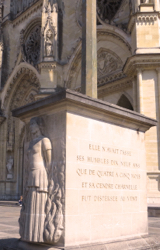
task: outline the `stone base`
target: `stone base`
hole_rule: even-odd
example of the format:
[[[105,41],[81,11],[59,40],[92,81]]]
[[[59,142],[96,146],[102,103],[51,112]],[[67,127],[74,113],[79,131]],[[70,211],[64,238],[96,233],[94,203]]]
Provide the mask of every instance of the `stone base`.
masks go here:
[[[80,245],[73,247],[56,247],[48,245],[41,245],[26,243],[19,240],[13,242],[13,244],[9,243],[9,245],[2,248],[0,246],[0,250],[160,250],[160,238],[156,237],[153,237],[146,236],[142,237],[138,237],[133,239],[128,239],[120,240],[115,242],[111,242],[100,244],[102,243],[90,245],[84,245],[80,246]]]
[[[151,206],[153,207],[148,207],[148,216],[151,217],[160,217],[160,206],[154,206],[156,207]]]

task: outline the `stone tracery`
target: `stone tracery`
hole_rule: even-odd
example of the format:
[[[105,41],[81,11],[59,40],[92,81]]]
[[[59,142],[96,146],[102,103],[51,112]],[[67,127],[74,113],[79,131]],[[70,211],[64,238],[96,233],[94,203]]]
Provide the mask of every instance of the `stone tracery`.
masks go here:
[[[97,12],[98,16],[103,22],[107,22],[110,23],[118,11],[122,4],[123,0],[97,0]],[[78,25],[82,26],[82,0],[79,0],[77,3],[76,12],[76,16],[78,24]]]
[[[122,0],[97,0],[97,10],[98,14],[103,21],[109,20],[107,21],[111,22],[112,18],[114,17],[120,6],[122,2]]]
[[[41,28],[39,24],[38,26],[37,26],[32,30],[27,39],[25,43],[25,52],[26,58],[28,62],[35,65],[38,62],[40,54],[41,38]]]

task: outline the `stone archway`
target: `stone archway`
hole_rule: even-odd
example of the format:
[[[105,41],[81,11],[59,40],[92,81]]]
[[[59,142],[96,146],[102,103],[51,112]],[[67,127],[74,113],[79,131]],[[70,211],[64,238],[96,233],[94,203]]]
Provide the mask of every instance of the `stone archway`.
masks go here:
[[[5,199],[16,199],[22,194],[23,182],[23,155],[24,133],[25,130],[23,122],[19,121],[19,119],[12,117],[12,110],[32,102],[35,101],[35,95],[39,93],[40,84],[39,80],[37,76],[31,69],[25,68],[21,68],[12,79],[7,92],[4,100],[5,114],[7,118],[5,128],[5,137],[7,142],[5,151],[3,155],[5,159],[5,163],[3,167],[4,171],[3,176],[4,181],[10,186],[7,192],[5,190]],[[7,162],[12,158],[12,167],[10,170],[10,175],[8,175]]]

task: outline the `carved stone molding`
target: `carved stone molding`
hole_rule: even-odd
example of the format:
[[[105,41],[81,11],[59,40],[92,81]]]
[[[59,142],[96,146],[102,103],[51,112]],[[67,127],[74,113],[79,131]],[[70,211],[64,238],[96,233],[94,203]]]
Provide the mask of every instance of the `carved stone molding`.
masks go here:
[[[156,16],[158,15],[151,14],[147,14],[149,15],[142,14],[144,15],[137,16],[137,21],[141,23],[150,23],[156,21],[158,17]]]
[[[77,23],[80,28],[82,27],[82,0],[78,0],[76,4],[76,13],[75,11],[76,15],[76,19]]]
[[[121,91],[125,89],[133,87],[132,86],[132,80],[126,79],[128,80],[124,79],[122,80],[124,81],[120,81],[116,83],[109,84],[109,86],[106,85],[102,87],[99,87],[98,91],[98,95],[101,96],[107,95],[112,93]]]
[[[6,94],[4,102],[4,106],[6,106],[7,102],[7,101],[14,86],[14,85],[18,79],[19,78],[24,75],[27,74],[25,75],[29,76],[30,80],[32,84],[32,86],[36,86],[34,87],[39,88],[40,86],[39,80],[38,79],[35,73],[33,73],[33,71],[27,68],[24,67],[20,69],[13,78],[12,81],[11,81]]]
[[[129,22],[128,27],[128,31],[131,32],[132,32],[132,30],[134,26],[135,23],[142,24],[140,25],[148,23],[149,24],[150,24],[158,20],[159,16],[158,17],[158,13],[149,12],[145,13],[144,12],[142,13],[137,13],[136,15],[132,16]]]
[[[126,77],[126,76],[121,70],[120,72],[114,73],[108,76],[103,77],[99,79],[98,80],[98,86],[102,86],[106,84],[114,81],[119,80]]]
[[[74,52],[80,47],[82,42],[82,38],[80,36],[76,41],[76,43],[74,47],[72,47],[71,52],[67,57],[66,61],[67,61],[68,63],[71,58]]]
[[[57,67],[57,63],[55,62],[43,62],[39,64],[38,65],[39,70],[44,69],[46,69],[51,70],[56,68]]]
[[[128,59],[123,71],[126,75],[130,76],[137,75],[137,70],[154,69],[159,68],[160,66],[160,55],[158,54],[152,54],[152,56],[151,58],[151,54],[144,54],[142,55],[138,55],[132,56],[132,57]]]
[[[122,78],[118,79],[117,77],[117,79],[113,79],[112,78],[112,83],[110,82],[109,86],[105,84],[107,83],[105,81],[104,84],[98,86],[98,94],[99,98],[101,96],[107,95],[112,93],[121,91],[125,89],[133,87],[132,86],[132,80],[130,79],[126,79],[126,77],[127,76],[123,75],[123,81]],[[80,93],[81,93],[81,87],[76,87],[74,90]],[[113,82],[113,81],[115,80],[116,82],[117,83]]]
[[[107,36],[105,37],[110,36],[111,36],[117,40],[118,40],[124,44],[125,44],[125,45],[131,53],[131,50],[132,52],[131,45],[120,35],[118,35],[114,33],[108,31],[102,30],[98,30],[97,33],[98,36]]]
[[[81,60],[81,51],[80,53],[76,55],[76,59],[72,62],[71,68],[70,66],[69,76],[66,86],[67,88],[71,88],[71,84],[73,79],[76,72],[76,68],[77,68]]]
[[[19,84],[19,85],[14,92],[14,94],[12,98],[12,101],[10,103],[10,110],[15,109],[22,105],[25,105],[34,101],[35,101],[34,96],[32,94],[28,96],[26,97],[28,98],[24,99],[23,98],[28,90],[33,87],[34,88],[37,90],[35,94],[37,94],[38,91],[40,86],[38,85],[40,84],[36,85],[33,81],[29,82],[31,81],[23,81],[23,84]]]

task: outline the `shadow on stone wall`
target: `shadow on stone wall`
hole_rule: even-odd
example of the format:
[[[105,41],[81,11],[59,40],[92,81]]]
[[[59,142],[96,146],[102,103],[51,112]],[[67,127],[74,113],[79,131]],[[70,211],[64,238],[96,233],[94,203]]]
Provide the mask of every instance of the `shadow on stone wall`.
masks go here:
[[[18,245],[19,240],[15,238],[11,238],[7,239],[0,239],[0,250],[17,250],[16,246]]]

